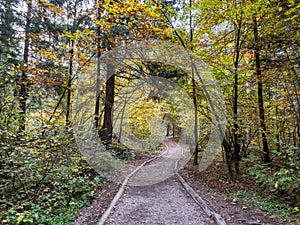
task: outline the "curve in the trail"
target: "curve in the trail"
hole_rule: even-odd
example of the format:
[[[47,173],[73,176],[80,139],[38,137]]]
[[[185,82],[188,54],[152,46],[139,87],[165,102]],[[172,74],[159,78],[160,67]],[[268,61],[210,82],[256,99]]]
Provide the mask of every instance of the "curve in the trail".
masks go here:
[[[168,140],[165,144],[167,149],[164,153],[157,157],[144,163],[126,178],[123,186],[131,184],[126,190],[126,193],[121,197],[120,194],[115,202],[107,213],[107,217],[103,217],[98,224],[122,225],[123,224],[169,224],[184,225],[189,224],[194,225],[209,224],[226,225],[218,215],[210,210],[200,196],[195,197],[195,193],[192,193],[183,179],[178,173],[178,168],[183,165],[182,160],[188,159],[183,155],[186,151],[186,146]],[[122,187],[122,194],[126,188]],[[110,212],[114,208],[113,214]]]
[[[185,164],[189,160],[191,156],[189,152],[188,147],[182,144],[180,145],[175,142],[169,141],[165,141],[165,143],[167,150],[163,155],[149,163],[144,166],[131,177],[129,181],[129,186],[141,186],[152,185],[163,181],[171,177],[175,174],[174,168],[177,161],[180,161],[180,166]]]

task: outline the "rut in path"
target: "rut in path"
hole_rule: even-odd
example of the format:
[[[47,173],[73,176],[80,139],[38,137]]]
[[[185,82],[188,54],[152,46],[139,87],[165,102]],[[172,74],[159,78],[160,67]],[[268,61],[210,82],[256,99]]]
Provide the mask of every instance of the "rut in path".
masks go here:
[[[188,160],[188,150],[174,142],[167,142],[168,151],[162,156],[143,167],[129,179],[129,187],[128,187],[111,214],[105,224],[113,224],[117,225],[122,224],[130,224],[134,225],[139,224],[165,224],[188,225],[215,224],[213,219],[209,217],[205,211],[193,200],[182,186],[174,175],[175,163],[180,160],[182,165],[184,160]]]

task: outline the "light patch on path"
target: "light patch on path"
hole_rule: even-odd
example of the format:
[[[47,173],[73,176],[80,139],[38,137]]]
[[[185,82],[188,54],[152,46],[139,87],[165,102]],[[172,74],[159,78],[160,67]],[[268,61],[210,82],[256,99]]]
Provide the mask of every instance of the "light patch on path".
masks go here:
[[[179,168],[187,163],[191,156],[191,155],[187,146],[170,141],[166,143],[168,150],[167,152],[157,159],[141,168],[141,169],[130,178],[129,183],[130,186],[141,186],[152,185],[163,181],[171,177],[175,174],[174,170],[176,161],[179,161]]]

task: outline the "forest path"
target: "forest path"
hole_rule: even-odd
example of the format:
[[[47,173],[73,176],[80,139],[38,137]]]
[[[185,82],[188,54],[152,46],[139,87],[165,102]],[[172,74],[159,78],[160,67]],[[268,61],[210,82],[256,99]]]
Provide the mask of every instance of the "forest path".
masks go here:
[[[177,161],[180,165],[178,166],[181,167],[186,160],[187,162],[190,157],[188,147],[173,141],[171,139],[167,139],[164,143],[166,147],[166,151],[159,157],[149,163],[145,165],[132,176],[129,180],[129,186],[146,186],[159,183],[164,181],[169,178],[175,175],[175,165]]]
[[[271,225],[288,224],[273,216],[269,216],[258,208],[246,207],[243,202],[235,199],[227,198],[204,187],[193,172],[187,169],[184,162],[188,158],[184,155],[188,153],[185,146],[169,139],[165,143],[167,148],[166,152],[153,160],[148,160],[137,168],[139,168],[128,180],[120,186],[112,182],[98,192],[99,197],[87,208],[80,213],[73,225],[120,225],[124,224],[129,225],[150,224],[160,225],[164,224],[169,225],[191,225],[195,224],[240,225],[246,224],[259,225]],[[176,166],[181,167],[180,174],[177,173]],[[136,166],[140,165],[142,158],[135,163]]]
[[[177,163],[182,159],[186,159],[186,146],[184,146],[172,141],[165,141],[167,151],[161,156],[144,166],[139,170],[130,178],[125,192],[104,224],[114,224],[119,225],[124,224],[169,224],[184,225],[217,224],[206,210],[203,210],[206,206],[203,201],[199,207],[199,202],[194,201],[175,175],[176,174],[179,176],[176,172]]]
[[[113,212],[110,216],[105,224],[124,225],[130,224],[134,225],[143,224],[163,225],[164,224],[189,225],[214,224],[214,221],[208,217],[202,209],[188,195],[183,188],[178,182],[175,177],[172,177],[160,183],[148,186],[130,186],[123,196]]]

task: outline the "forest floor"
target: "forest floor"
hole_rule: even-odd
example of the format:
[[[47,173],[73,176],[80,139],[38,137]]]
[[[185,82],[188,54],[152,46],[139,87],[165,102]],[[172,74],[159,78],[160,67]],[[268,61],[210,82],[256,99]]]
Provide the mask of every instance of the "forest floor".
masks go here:
[[[228,193],[233,193],[239,190],[243,191],[248,190],[252,190],[255,185],[254,181],[250,181],[246,178],[240,177],[234,182],[230,182],[227,177],[227,169],[225,163],[217,163],[209,168],[204,172],[200,172],[192,166],[192,162],[189,162],[180,172],[181,175],[194,190],[198,194],[204,199],[208,206],[223,217],[227,224],[235,225],[242,224],[263,225],[276,224],[280,225],[287,224],[298,224],[298,223],[289,221],[285,219],[280,219],[273,215],[269,215],[266,211],[261,210],[258,206],[250,206],[242,198],[240,199],[232,197],[228,197]]]
[[[105,224],[169,224],[183,225],[194,224],[216,224],[214,220],[208,217],[199,205],[197,205],[178,181],[174,173],[174,165],[177,158],[180,147],[175,143],[171,142],[167,144],[172,147],[162,156],[147,165],[130,179],[129,184],[126,188],[124,193],[114,208]],[[204,174],[200,174],[196,168],[192,166],[192,162],[188,162],[185,166],[181,166],[180,174],[184,179],[205,202],[211,210],[221,215],[227,224],[234,225],[244,224],[263,225],[297,224],[281,220],[264,212],[258,208],[245,205],[242,199],[226,197],[221,193],[228,191],[234,191],[240,188],[247,188],[256,184],[251,181],[240,178],[239,183],[229,182],[224,178],[226,169],[222,163],[216,163],[206,170]],[[98,191],[92,204],[81,212],[73,225],[88,225],[97,224],[103,214],[110,204],[121,185],[116,183],[107,181]],[[137,156],[135,160],[129,162],[136,167],[152,157],[153,155],[143,153]],[[151,180],[143,180],[142,177],[150,177],[144,174],[150,175]],[[156,179],[163,176],[163,179]]]

